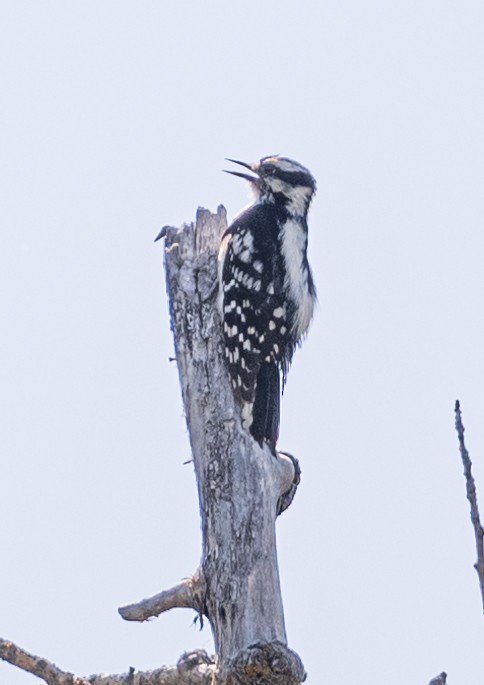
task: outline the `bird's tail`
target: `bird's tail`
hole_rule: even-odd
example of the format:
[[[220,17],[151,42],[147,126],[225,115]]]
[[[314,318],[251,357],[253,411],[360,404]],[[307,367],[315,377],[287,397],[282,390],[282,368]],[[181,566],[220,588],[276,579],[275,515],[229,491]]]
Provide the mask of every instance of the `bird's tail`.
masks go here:
[[[279,433],[280,415],[280,373],[277,364],[268,362],[263,362],[260,367],[257,378],[255,398],[252,410],[252,423],[250,427],[250,431],[254,438],[261,444],[266,441],[274,453]]]

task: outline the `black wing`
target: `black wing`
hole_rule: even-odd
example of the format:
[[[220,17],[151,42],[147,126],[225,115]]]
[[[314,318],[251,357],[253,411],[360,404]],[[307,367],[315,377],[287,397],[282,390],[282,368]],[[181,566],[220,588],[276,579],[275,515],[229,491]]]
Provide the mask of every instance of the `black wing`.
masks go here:
[[[226,356],[234,393],[243,406],[243,417],[256,440],[266,439],[275,448],[279,424],[280,372],[285,373],[293,351],[288,344],[290,333],[286,318],[287,304],[284,297],[284,275],[277,238],[277,223],[275,213],[266,205],[254,205],[236,219],[226,233],[227,244],[222,273],[222,302]]]

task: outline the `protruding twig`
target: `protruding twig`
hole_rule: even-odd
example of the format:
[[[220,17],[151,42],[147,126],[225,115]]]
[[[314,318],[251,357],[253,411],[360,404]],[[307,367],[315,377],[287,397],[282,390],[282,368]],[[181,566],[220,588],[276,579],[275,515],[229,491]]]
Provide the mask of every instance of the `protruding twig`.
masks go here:
[[[156,242],[161,239],[165,237],[170,229],[172,227],[164,225],[161,229],[154,240],[154,242]]]
[[[201,574],[198,572],[193,576],[185,579],[177,585],[154,596],[133,604],[124,606],[118,609],[119,614],[126,620],[133,621],[145,621],[173,608],[191,608],[195,610],[199,613],[203,613],[203,607],[204,585]]]
[[[466,487],[467,497],[470,503],[471,519],[473,525],[475,537],[477,554],[477,561],[474,565],[478,575],[479,582],[484,612],[484,530],[480,521],[476,489],[474,480],[471,469],[472,465],[464,440],[464,433],[465,429],[462,423],[461,413],[459,400],[456,400],[455,407],[455,425],[458,436],[460,452],[464,468],[464,473],[466,481]]]

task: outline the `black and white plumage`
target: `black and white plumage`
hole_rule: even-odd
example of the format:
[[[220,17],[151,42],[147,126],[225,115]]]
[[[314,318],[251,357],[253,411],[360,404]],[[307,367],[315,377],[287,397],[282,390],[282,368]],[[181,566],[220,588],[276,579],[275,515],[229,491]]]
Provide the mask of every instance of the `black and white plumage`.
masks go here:
[[[284,385],[293,354],[308,330],[316,300],[316,292],[307,257],[308,228],[306,215],[317,184],[308,169],[293,160],[278,156],[268,156],[253,164],[229,160],[250,170],[251,174],[233,171],[227,172],[248,180],[255,194],[255,202],[238,215],[223,236],[219,253],[219,288],[226,357],[234,394],[241,406],[243,423],[259,443],[267,442],[274,452],[279,430],[281,380]]]

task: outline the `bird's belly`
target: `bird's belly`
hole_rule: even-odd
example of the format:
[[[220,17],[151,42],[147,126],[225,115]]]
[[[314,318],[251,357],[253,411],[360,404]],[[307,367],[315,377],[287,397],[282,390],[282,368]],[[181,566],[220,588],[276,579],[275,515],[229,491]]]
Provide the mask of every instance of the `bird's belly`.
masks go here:
[[[314,310],[314,301],[312,296],[309,291],[307,277],[305,281],[298,290],[298,300],[294,303],[296,308],[293,326],[293,331],[295,339],[298,340],[306,334],[312,319]]]

